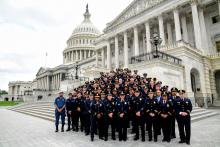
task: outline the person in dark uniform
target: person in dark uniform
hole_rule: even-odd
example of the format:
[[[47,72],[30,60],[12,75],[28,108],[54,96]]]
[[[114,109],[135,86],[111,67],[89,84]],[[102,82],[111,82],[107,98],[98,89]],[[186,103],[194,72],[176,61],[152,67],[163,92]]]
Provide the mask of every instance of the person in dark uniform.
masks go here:
[[[90,96],[93,96],[92,92],[89,97],[89,93],[87,91],[85,94],[85,99],[83,100],[82,111],[83,119],[85,122],[84,121],[85,129],[85,134],[86,136],[89,135],[90,131],[90,105],[91,103]]]
[[[107,95],[107,99],[105,105],[104,103],[105,107],[105,113],[106,111],[105,116],[105,141],[109,140],[108,139],[108,130],[110,124],[111,126],[111,128],[112,140],[116,140],[115,136],[116,122],[117,117],[115,116],[117,115],[116,110],[115,103],[114,101],[111,93],[110,93]]]
[[[58,128],[60,116],[61,116],[62,127],[61,128],[61,132],[64,132],[65,118],[65,107],[66,101],[64,97],[63,96],[64,93],[63,92],[59,92],[59,96],[56,98],[54,103],[55,107],[55,124],[56,128],[55,132],[58,132]]]
[[[81,131],[83,131],[84,123],[83,116],[81,112],[82,112],[81,109],[81,108],[83,104],[83,102],[81,92],[78,92],[77,96],[75,100],[75,103],[76,107],[75,105],[74,116],[74,123],[76,128],[76,132],[78,132],[79,128],[79,118],[80,120],[80,127]]]
[[[190,145],[191,127],[191,119],[190,114],[192,110],[192,104],[190,99],[186,98],[185,94],[185,90],[180,90],[179,92],[180,96],[177,100],[176,98],[176,104],[175,108],[176,112],[176,116],[178,124],[180,139],[179,143],[185,143],[189,145]]]
[[[128,122],[129,124],[128,120],[129,104],[127,100],[125,98],[125,93],[121,92],[120,94],[120,98],[116,103],[116,107],[118,115],[118,120],[119,124],[118,122],[119,136],[119,141],[125,140],[124,141],[128,140],[127,139],[127,134]]]
[[[176,138],[175,127],[175,118],[176,120],[175,113],[175,109],[173,109],[173,112],[171,118],[171,139]],[[175,108],[175,102],[177,98],[178,100],[179,96],[177,96],[178,90],[176,87],[172,87],[174,88],[171,88],[171,96],[169,98],[170,102],[171,100]]]
[[[164,93],[163,91],[162,98],[159,103],[159,113],[158,113],[160,117],[159,116],[160,120],[159,118],[162,128],[163,136],[163,141],[162,139],[163,143],[165,141],[170,142],[170,140],[171,134],[170,136],[171,130],[171,115],[172,117],[173,106],[172,101],[168,101],[168,95],[165,91]]]
[[[154,94],[153,89],[149,89],[148,93],[148,97],[145,102],[145,111],[147,126],[148,131],[149,141],[152,141],[152,128],[153,126],[154,137],[154,141],[157,142],[157,137],[158,133],[157,128],[158,110],[158,105],[157,100],[158,99],[154,98]]]
[[[71,112],[72,114],[71,110],[72,111],[71,105],[72,97],[72,93],[69,93],[68,96],[69,96],[67,100],[66,101],[66,112],[68,120],[68,127],[66,131],[70,131],[71,130],[70,127],[71,123],[73,123],[72,120],[71,114],[72,116]]]
[[[99,135],[99,139],[105,140],[104,139],[104,112],[105,114],[104,106],[101,100],[100,99],[99,93],[95,95],[95,100],[92,101],[90,105],[91,115],[91,141],[94,141],[94,135],[98,127]]]
[[[141,134],[142,140],[144,143],[145,139],[145,121],[143,109],[144,109],[144,99],[140,94],[139,90],[137,88],[134,95],[134,97],[133,101],[135,116],[135,132],[136,134],[134,140],[138,140],[139,138],[139,126],[141,126]]]

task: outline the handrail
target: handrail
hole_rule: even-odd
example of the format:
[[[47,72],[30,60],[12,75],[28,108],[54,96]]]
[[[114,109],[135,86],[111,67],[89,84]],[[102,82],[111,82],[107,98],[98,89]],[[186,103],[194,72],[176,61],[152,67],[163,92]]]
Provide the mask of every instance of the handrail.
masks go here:
[[[158,51],[158,56],[156,56],[156,51],[153,51],[149,53],[145,53],[138,55],[140,56],[132,56],[130,60],[130,63],[133,64],[140,62],[153,60],[155,59],[159,59],[170,62],[181,65],[182,64],[182,60],[178,58],[173,56],[160,51]]]

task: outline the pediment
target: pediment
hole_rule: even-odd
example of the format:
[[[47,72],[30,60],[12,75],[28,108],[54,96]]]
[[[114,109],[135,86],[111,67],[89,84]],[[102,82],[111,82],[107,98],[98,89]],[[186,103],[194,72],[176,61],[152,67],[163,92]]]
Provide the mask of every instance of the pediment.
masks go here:
[[[107,24],[107,26],[104,31],[107,31],[113,27],[118,25],[133,17],[150,8],[156,5],[157,5],[162,2],[166,0],[134,0],[131,4],[118,15],[114,20]]]
[[[45,72],[47,70],[45,68],[41,67],[38,71],[36,75],[37,76],[38,76]]]

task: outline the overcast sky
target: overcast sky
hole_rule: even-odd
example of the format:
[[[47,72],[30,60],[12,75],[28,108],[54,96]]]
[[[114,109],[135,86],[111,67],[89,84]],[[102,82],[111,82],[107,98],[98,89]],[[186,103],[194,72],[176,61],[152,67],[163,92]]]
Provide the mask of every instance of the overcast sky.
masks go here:
[[[46,65],[49,67],[53,67],[62,64],[62,52],[66,45],[66,41],[71,34],[74,28],[83,21],[83,14],[85,11],[86,4],[88,3],[90,12],[92,14],[91,19],[94,24],[101,31],[105,28],[106,24],[116,17],[124,9],[134,0],[0,0],[0,89],[8,90],[8,82],[20,80],[24,81],[28,80],[33,81],[38,70],[41,66],[45,66],[45,60],[46,52],[48,53]]]

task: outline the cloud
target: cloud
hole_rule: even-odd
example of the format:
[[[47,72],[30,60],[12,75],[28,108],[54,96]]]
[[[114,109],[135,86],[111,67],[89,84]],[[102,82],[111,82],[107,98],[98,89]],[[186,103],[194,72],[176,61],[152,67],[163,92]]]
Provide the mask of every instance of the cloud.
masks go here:
[[[63,61],[62,56],[62,52],[66,46],[66,41],[72,33],[73,29],[83,21],[83,14],[85,11],[86,4],[89,3],[89,9],[92,15],[91,20],[101,32],[104,29],[105,25],[118,15],[132,0],[62,0],[64,1],[58,0],[0,0],[0,52],[0,89],[7,89],[8,81],[21,80],[33,80],[38,70],[41,66],[45,66],[45,54],[48,53],[47,62],[46,66],[53,67],[62,64]]]

